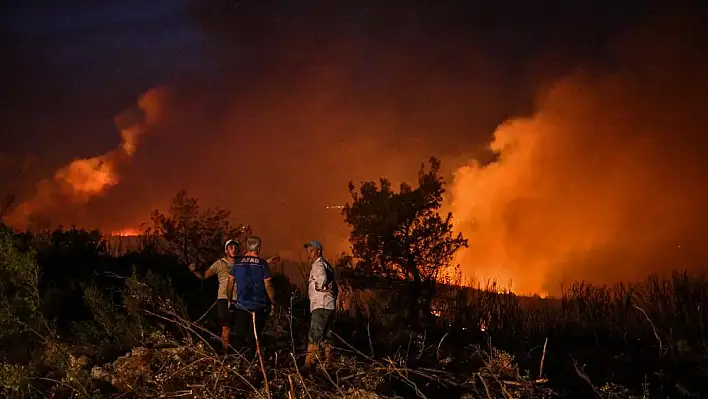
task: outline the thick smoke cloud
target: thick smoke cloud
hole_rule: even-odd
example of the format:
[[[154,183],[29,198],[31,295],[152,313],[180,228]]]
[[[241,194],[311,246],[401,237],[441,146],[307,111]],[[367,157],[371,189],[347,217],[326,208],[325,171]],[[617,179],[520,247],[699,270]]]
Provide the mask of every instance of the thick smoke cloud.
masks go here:
[[[452,191],[452,210],[458,220],[458,227],[470,239],[470,248],[460,253],[459,259],[466,274],[484,278],[494,277],[504,284],[511,278],[514,288],[522,292],[559,292],[561,285],[580,279],[598,283],[611,283],[623,279],[634,279],[673,268],[701,268],[708,257],[708,237],[704,230],[708,223],[708,189],[705,184],[708,170],[708,160],[705,155],[708,115],[705,111],[708,83],[705,44],[686,17],[661,22],[653,21],[623,38],[616,47],[616,65],[601,72],[592,68],[581,68],[575,73],[558,81],[538,97],[536,112],[531,117],[510,119],[499,126],[490,147],[501,156],[498,161],[485,166],[472,162],[456,171]]]
[[[505,86],[505,75],[494,66],[488,54],[472,41],[467,45],[465,54],[458,54],[459,48],[435,49],[435,43],[428,43],[424,52],[445,59],[455,58],[456,70],[439,73],[441,59],[421,57],[421,43],[400,43],[400,38],[386,39],[354,33],[328,36],[316,31],[301,32],[290,40],[285,35],[276,37],[280,44],[270,44],[272,53],[262,55],[263,49],[243,49],[245,62],[215,76],[172,82],[169,106],[164,106],[165,121],[150,131],[118,184],[105,197],[93,198],[90,205],[72,219],[108,230],[135,228],[147,221],[151,209],[167,210],[171,198],[181,188],[199,199],[201,206],[220,206],[231,210],[234,222],[247,223],[264,239],[264,250],[296,259],[303,256],[302,243],[312,239],[324,241],[328,257],[348,249],[348,230],[338,209],[327,208],[348,201],[347,182],[389,177],[394,182],[414,180],[420,164],[431,155],[442,157],[482,146],[489,132],[519,100],[519,86]]]
[[[120,169],[135,155],[141,136],[159,121],[161,108],[165,102],[166,88],[156,88],[145,93],[133,107],[116,116],[115,123],[120,132],[121,141],[119,146],[106,153],[94,157],[77,159],[57,170],[53,177],[39,181],[35,195],[22,203],[8,215],[7,220],[11,225],[22,228],[33,227],[30,222],[38,217],[45,218],[52,214],[56,215],[62,207],[87,204],[92,198],[105,195],[109,189],[120,182]]]
[[[479,89],[474,95],[470,89],[451,96],[461,104],[478,104],[476,114],[483,122],[481,126],[467,130],[464,113],[450,114],[448,108],[454,81],[428,81],[429,88],[407,87],[395,80],[384,85],[395,86],[369,96],[350,79],[346,62],[335,61],[335,65],[321,65],[294,71],[293,82],[281,78],[282,85],[270,83],[238,88],[232,95],[215,97],[204,89],[187,88],[189,95],[183,95],[168,112],[170,122],[145,138],[145,152],[140,152],[130,170],[126,172],[123,185],[115,187],[105,204],[121,202],[121,213],[136,215],[119,225],[98,207],[92,219],[116,229],[134,226],[145,220],[151,207],[166,210],[171,197],[182,187],[198,198],[203,206],[219,205],[231,210],[235,221],[251,224],[255,233],[263,236],[265,249],[296,258],[302,256],[301,243],[315,238],[326,242],[331,255],[348,249],[347,228],[339,211],[327,208],[348,201],[347,183],[351,180],[355,182],[386,176],[397,182],[414,180],[419,164],[432,154],[443,156],[448,151],[450,137],[470,134],[469,142],[461,146],[478,146],[502,111],[486,101],[492,88],[483,80],[496,77],[487,72],[468,85]],[[406,91],[422,97],[407,101],[412,108],[425,108],[430,114],[400,112],[395,97]],[[443,125],[450,136],[437,142],[430,132]]]

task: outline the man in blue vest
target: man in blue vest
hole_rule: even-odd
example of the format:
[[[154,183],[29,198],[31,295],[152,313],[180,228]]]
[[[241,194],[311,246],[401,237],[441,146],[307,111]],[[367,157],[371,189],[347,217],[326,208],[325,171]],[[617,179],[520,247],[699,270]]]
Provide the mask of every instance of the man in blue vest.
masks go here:
[[[246,239],[246,254],[236,259],[229,278],[228,287],[229,297],[237,299],[231,303],[231,308],[234,313],[234,336],[233,345],[236,350],[241,350],[246,344],[252,355],[256,354],[256,343],[254,334],[253,317],[255,317],[255,330],[259,339],[268,317],[275,309],[275,297],[268,262],[260,257],[261,241],[259,237],[251,236]]]

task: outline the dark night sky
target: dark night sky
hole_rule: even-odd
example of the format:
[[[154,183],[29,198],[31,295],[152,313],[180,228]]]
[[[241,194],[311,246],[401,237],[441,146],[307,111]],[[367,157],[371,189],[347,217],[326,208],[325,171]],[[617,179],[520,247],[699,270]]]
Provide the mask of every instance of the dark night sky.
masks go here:
[[[66,162],[68,158],[83,154],[87,155],[103,151],[114,144],[115,138],[112,116],[134,102],[138,95],[155,85],[168,82],[180,74],[206,70],[210,61],[203,54],[207,41],[206,36],[190,22],[182,4],[168,1],[142,2],[69,2],[41,7],[27,5],[9,8],[4,12],[4,25],[10,39],[4,50],[3,75],[13,77],[2,82],[3,101],[2,118],[4,132],[11,134],[10,149],[38,156],[51,162]]]
[[[667,165],[681,166],[686,147],[661,141],[675,133],[669,128],[657,131],[628,117],[678,105],[661,101],[660,88],[677,91],[702,86],[679,81],[704,61],[705,50],[695,41],[704,34],[698,9],[678,10],[654,1],[601,1],[491,2],[449,1],[343,2],[321,1],[243,2],[222,0],[125,1],[4,2],[0,11],[2,22],[0,101],[1,155],[37,160],[23,187],[15,189],[22,200],[32,197],[35,184],[75,159],[98,156],[118,147],[120,140],[113,118],[157,85],[171,88],[161,121],[142,136],[136,155],[120,167],[120,182],[81,206],[57,202],[47,216],[53,222],[111,229],[135,226],[147,219],[151,209],[165,208],[174,193],[183,187],[206,203],[229,207],[237,219],[250,222],[275,247],[284,250],[312,236],[326,237],[338,249],[345,249],[346,230],[337,214],[324,214],[322,207],[347,200],[347,182],[389,176],[395,181],[412,179],[421,162],[431,155],[441,157],[450,182],[453,171],[483,153],[499,124],[515,116],[532,115],[547,91],[556,108],[572,101],[557,100],[573,90],[549,90],[581,68],[596,78],[582,81],[578,96],[600,99],[597,112],[602,122],[619,121],[629,138],[648,132],[659,148],[676,147],[665,157]],[[677,94],[687,105],[665,114],[679,121],[704,102],[701,94]],[[580,142],[589,149],[600,142],[567,133],[579,140],[554,140],[569,145],[556,154],[573,154]],[[693,149],[703,127],[698,121],[684,136]],[[600,109],[620,94],[642,101]],[[648,151],[626,162],[627,170],[641,170],[639,159],[651,159]],[[671,171],[684,174],[686,184],[696,177],[684,167]],[[608,198],[605,209],[622,209],[618,201]],[[505,209],[505,228],[517,210]],[[526,211],[548,213],[549,204]],[[691,21],[669,23],[675,14]],[[568,106],[568,115],[588,123]],[[543,159],[527,168],[552,165]],[[611,147],[591,149],[608,156]],[[566,178],[577,183],[585,171]],[[647,88],[631,83],[646,78]],[[621,226],[638,228],[636,222],[628,221]],[[518,192],[507,203],[518,204]],[[524,234],[539,236],[530,226]],[[553,165],[557,169],[572,170],[565,165]],[[552,181],[551,170],[541,175]],[[605,132],[620,125],[610,123]]]
[[[242,81],[268,79],[268,71],[282,72],[283,67],[272,66],[283,61],[297,63],[302,61],[287,52],[300,46],[311,52],[318,41],[328,41],[337,35],[362,37],[367,47],[358,62],[363,70],[377,68],[377,42],[392,43],[416,59],[426,59],[426,52],[444,53],[446,63],[437,67],[455,73],[455,60],[470,43],[479,44],[510,86],[523,81],[529,61],[537,54],[550,54],[561,69],[581,57],[596,54],[606,38],[646,14],[648,8],[643,1],[623,2],[623,6],[610,6],[608,2],[579,3],[577,7],[553,7],[567,2],[553,1],[547,7],[517,5],[513,3],[460,7],[461,2],[432,6],[424,2],[398,2],[396,6],[370,6],[327,6],[328,2],[283,2],[278,6],[242,6],[243,11],[234,11],[227,1],[204,1],[202,6],[193,6],[182,1],[132,1],[110,2],[69,1],[45,5],[5,5],[2,13],[5,36],[2,69],[3,79],[1,120],[4,135],[12,138],[4,140],[3,151],[38,156],[50,170],[73,157],[95,155],[114,145],[113,115],[133,103],[140,94],[153,86],[213,77],[217,71],[231,70],[248,71],[239,77]]]

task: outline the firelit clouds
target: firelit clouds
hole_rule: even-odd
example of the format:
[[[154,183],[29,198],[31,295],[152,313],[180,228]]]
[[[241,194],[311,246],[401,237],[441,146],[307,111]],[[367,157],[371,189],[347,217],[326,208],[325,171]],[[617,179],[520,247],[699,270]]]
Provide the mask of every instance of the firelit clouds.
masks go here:
[[[513,118],[501,124],[495,132],[491,148],[501,155],[498,161],[483,167],[473,162],[456,171],[452,191],[452,209],[470,244],[458,257],[467,275],[513,282],[513,287],[520,292],[559,292],[561,285],[580,279],[603,283],[642,277],[650,273],[674,268],[699,267],[708,257],[708,236],[702,231],[708,223],[708,189],[704,183],[708,175],[708,160],[705,155],[708,115],[705,111],[708,86],[706,51],[690,33],[688,21],[677,19],[647,25],[623,39],[617,47],[617,66],[606,73],[597,73],[581,68],[575,74],[559,80],[539,96],[536,112],[529,118]]]

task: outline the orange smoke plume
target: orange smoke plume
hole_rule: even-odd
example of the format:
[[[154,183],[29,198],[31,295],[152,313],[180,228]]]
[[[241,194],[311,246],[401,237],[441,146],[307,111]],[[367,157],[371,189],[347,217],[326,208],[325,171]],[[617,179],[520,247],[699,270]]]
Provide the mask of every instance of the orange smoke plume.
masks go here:
[[[35,196],[29,200],[22,203],[6,218],[11,225],[18,227],[25,226],[32,215],[41,214],[53,207],[63,204],[85,204],[93,197],[104,195],[107,190],[120,182],[119,168],[128,161],[136,152],[139,142],[139,138],[158,120],[162,103],[166,94],[165,89],[159,88],[150,90],[141,96],[136,106],[125,111],[115,118],[116,125],[120,131],[121,143],[118,147],[104,154],[95,157],[75,160],[58,170],[51,179],[46,179],[38,183]]]
[[[705,148],[704,132],[708,130],[705,108],[708,79],[703,71],[706,66],[705,52],[688,44],[690,39],[675,40],[680,23],[660,34],[634,36],[620,46],[622,62],[617,70],[601,74],[584,71],[558,81],[538,99],[536,112],[531,117],[512,119],[499,126],[490,147],[500,158],[486,166],[473,161],[456,171],[451,189],[451,208],[457,221],[456,228],[469,239],[469,248],[460,252],[458,258],[465,274],[479,279],[496,278],[502,285],[511,280],[515,291],[558,294],[562,285],[579,279],[602,284],[634,279],[672,268],[691,268],[708,259],[708,236],[703,232],[708,216],[707,162],[697,148]]]

